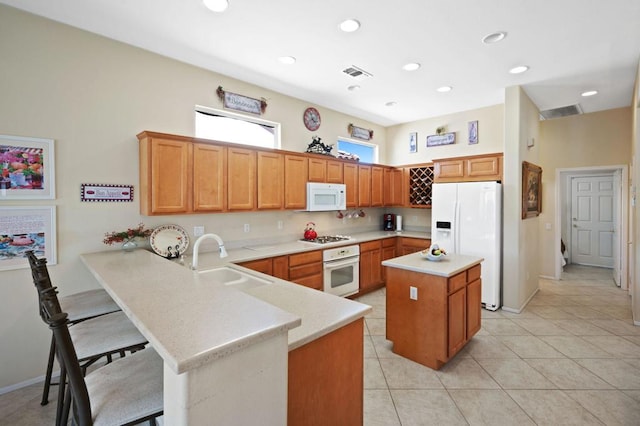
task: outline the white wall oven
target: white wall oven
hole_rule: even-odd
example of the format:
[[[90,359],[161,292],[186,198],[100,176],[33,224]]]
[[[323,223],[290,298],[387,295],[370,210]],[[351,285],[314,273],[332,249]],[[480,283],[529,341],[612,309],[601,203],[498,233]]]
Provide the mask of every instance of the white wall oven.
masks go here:
[[[360,250],[358,245],[353,245],[323,250],[323,261],[324,291],[339,296],[345,297],[359,292],[359,254]]]

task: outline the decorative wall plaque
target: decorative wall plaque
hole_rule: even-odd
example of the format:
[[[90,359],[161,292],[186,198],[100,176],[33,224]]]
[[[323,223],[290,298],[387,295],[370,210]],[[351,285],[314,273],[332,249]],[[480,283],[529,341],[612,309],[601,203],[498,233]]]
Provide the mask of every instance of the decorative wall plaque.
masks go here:
[[[81,201],[86,202],[133,202],[133,185],[97,184],[81,184]]]

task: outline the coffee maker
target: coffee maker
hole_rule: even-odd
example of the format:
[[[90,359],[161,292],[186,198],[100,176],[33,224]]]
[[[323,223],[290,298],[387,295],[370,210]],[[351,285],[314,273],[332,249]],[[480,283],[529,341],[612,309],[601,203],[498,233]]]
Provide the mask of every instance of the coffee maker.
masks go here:
[[[383,230],[386,231],[392,231],[396,230],[396,215],[394,214],[384,214],[383,217]]]

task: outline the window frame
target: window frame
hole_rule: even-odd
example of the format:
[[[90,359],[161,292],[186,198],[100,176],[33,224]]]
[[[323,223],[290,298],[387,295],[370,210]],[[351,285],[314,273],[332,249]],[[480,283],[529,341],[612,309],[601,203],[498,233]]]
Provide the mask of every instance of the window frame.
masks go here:
[[[373,159],[371,164],[377,164],[379,161],[379,145],[373,143],[360,140],[354,138],[338,136],[336,140],[336,153],[339,148],[339,142],[342,141],[355,144],[369,147],[373,149]],[[364,162],[362,159],[359,160]]]

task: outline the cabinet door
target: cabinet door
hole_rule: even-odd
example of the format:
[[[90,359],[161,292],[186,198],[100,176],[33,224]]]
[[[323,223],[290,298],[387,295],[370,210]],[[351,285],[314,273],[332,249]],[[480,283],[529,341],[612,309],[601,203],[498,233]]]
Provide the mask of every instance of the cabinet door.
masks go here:
[[[306,183],[308,175],[308,162],[307,157],[294,155],[285,155],[284,162],[285,162],[284,171],[285,186],[284,199],[284,207],[287,209],[302,209],[306,208]]]
[[[393,206],[393,177],[392,173],[393,169],[389,168],[384,168],[383,173],[383,187],[382,191],[383,195],[383,206]]]
[[[467,340],[469,339],[479,331],[481,327],[481,279],[477,279],[467,285]]]
[[[371,207],[379,207],[384,205],[383,194],[383,178],[384,168],[376,166],[372,166],[371,169]]]
[[[360,290],[366,290],[378,286],[382,283],[382,268],[381,263],[382,259],[381,240],[377,240],[360,244],[360,266],[359,270],[360,274]]]
[[[470,180],[474,180],[478,179],[483,180],[502,180],[502,169],[501,165],[502,161],[502,157],[488,156],[486,157],[477,157],[466,159],[466,175]]]
[[[367,207],[371,205],[371,166],[358,166],[358,201],[357,206],[363,207]]]
[[[285,280],[289,280],[289,267],[288,256],[283,256],[273,257],[273,276]]]
[[[258,272],[264,273],[269,275],[273,275],[273,264],[271,258],[267,258],[265,259],[261,259],[250,261],[239,263],[239,265]]]
[[[358,203],[358,166],[354,164],[347,164],[345,163],[343,167],[344,184],[346,185],[346,207],[349,208],[357,207]]]
[[[186,142],[161,139],[152,139],[150,145],[150,183],[151,189],[150,214],[159,214],[186,213],[191,210],[192,169],[192,145]]]
[[[392,169],[391,173],[392,175],[392,179],[391,183],[392,187],[391,194],[392,200],[390,205],[397,206],[406,206],[408,202],[408,184],[405,173],[403,169]]]
[[[194,143],[193,148],[193,211],[200,212],[225,211],[226,207],[227,196],[226,189],[226,148],[214,145]]]
[[[229,147],[228,152],[228,210],[254,210],[256,206],[256,152],[248,149],[236,148]]]
[[[463,181],[465,167],[464,166],[464,160],[460,159],[454,159],[452,160],[442,160],[434,161],[434,173],[435,181],[438,182],[442,179],[450,181]]]
[[[339,161],[327,160],[327,172],[326,183],[338,183],[343,184],[343,163]]]
[[[258,209],[281,209],[283,205],[284,177],[284,166],[282,154],[269,152],[263,152],[261,151],[257,153],[257,205]]]
[[[462,348],[466,342],[466,312],[467,308],[466,299],[466,288],[463,288],[448,296],[448,356],[451,357],[457,353]]]
[[[395,243],[393,246],[385,247],[382,248],[382,254],[381,259],[382,261],[390,259],[397,257],[396,254],[396,250]],[[382,279],[383,282],[386,282],[386,267],[385,267],[381,265],[381,269]]]
[[[431,244],[431,240],[427,239],[423,239],[402,237],[400,240],[400,249],[401,255],[411,254],[428,248]]]
[[[313,158],[308,159],[309,164],[308,177],[308,181],[313,182],[326,182],[327,174],[327,161],[323,159]]]

